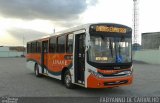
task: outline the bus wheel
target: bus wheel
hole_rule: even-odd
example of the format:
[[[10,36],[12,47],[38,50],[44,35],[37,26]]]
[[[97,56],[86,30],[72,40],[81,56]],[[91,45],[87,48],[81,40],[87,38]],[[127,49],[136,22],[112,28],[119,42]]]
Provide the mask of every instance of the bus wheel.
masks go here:
[[[64,75],[64,83],[66,87],[70,89],[74,88],[74,84],[72,84],[71,79],[71,75],[69,71],[70,70],[67,70]]]
[[[39,68],[38,64],[35,64],[35,75],[38,77],[42,76],[41,75],[39,72]]]

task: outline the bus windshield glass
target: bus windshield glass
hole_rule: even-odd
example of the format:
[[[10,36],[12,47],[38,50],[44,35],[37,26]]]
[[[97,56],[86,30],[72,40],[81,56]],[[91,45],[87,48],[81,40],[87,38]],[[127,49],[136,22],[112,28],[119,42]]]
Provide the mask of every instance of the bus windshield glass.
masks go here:
[[[91,40],[90,43],[91,44],[88,52],[88,58],[89,62],[98,63],[127,63],[131,62],[131,39],[130,37],[120,36],[116,37],[115,35],[114,37],[110,36],[109,37],[104,35],[91,35],[90,40]]]

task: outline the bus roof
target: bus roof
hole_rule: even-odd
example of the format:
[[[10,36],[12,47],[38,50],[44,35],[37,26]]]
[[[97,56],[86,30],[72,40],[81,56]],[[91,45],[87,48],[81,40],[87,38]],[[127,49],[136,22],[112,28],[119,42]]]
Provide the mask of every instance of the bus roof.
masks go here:
[[[86,29],[88,28],[89,30],[90,25],[93,25],[96,24],[94,25],[99,24],[107,24],[105,25],[110,24],[114,25],[125,26],[127,28],[131,28],[125,25],[114,23],[87,23],[89,24],[85,24],[78,26],[77,26],[64,30],[57,32],[52,35],[50,35],[46,37],[42,37],[42,38],[27,42],[28,43],[36,41],[42,41],[47,40],[51,37],[64,35],[65,34],[72,33],[79,30]]]

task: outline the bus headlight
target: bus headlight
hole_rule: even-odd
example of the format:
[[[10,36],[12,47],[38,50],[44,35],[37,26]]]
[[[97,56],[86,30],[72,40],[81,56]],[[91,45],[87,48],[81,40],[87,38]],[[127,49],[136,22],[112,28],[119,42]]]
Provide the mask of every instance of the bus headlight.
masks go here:
[[[88,69],[88,73],[89,72],[93,75],[99,78],[103,78],[103,75],[100,74],[90,69]]]
[[[125,71],[121,72],[114,75],[126,75],[124,74],[128,75],[131,75],[133,73],[130,71]]]

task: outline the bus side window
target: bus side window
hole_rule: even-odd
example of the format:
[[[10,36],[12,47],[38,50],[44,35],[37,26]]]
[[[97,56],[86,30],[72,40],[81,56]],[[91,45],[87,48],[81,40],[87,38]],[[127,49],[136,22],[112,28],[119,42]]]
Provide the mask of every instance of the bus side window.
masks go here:
[[[36,53],[36,42],[32,42],[31,45],[30,53],[31,52],[32,53]]]
[[[73,34],[69,34],[67,37],[67,53],[73,53]]]
[[[29,43],[27,43],[27,53],[31,53],[31,44]]]
[[[37,49],[36,48],[37,42],[33,42],[32,45],[33,53],[37,53]]]
[[[51,53],[55,53],[56,52],[57,44],[57,37],[52,37],[51,39],[50,37],[49,44],[49,52]]]
[[[47,40],[44,44],[44,53],[48,53],[48,42]]]
[[[66,49],[65,50],[66,45],[65,47],[66,43],[66,36],[64,35],[59,37],[58,38],[58,43],[57,52],[60,53],[65,53]]]
[[[37,46],[36,44],[37,52],[37,53],[41,53],[41,42],[37,41]]]

